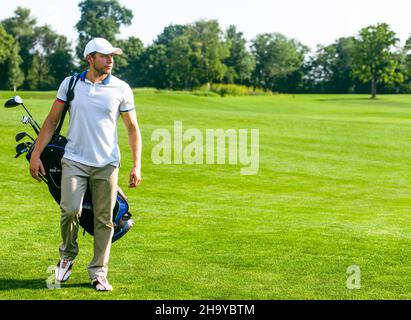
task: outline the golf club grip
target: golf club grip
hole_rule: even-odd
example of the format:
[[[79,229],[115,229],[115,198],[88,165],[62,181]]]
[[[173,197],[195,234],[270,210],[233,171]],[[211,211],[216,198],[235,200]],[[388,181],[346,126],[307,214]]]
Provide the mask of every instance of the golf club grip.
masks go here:
[[[39,172],[39,176],[42,180],[44,182],[47,184],[48,184],[48,182],[44,176]]]

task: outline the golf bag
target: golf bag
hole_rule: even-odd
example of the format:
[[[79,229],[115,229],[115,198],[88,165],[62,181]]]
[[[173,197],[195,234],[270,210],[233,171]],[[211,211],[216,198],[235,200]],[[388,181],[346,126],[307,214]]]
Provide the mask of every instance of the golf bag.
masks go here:
[[[74,88],[79,78],[80,77],[75,75],[71,79],[69,85],[69,90],[67,94],[67,101],[59,124],[51,141],[45,148],[40,157],[45,171],[45,176],[41,175],[42,180],[47,183],[49,191],[56,202],[60,205],[61,195],[61,183],[62,173],[61,160],[64,154],[67,139],[63,136],[59,134],[63,124],[66,113],[70,107],[70,103],[74,98]],[[114,233],[111,241],[114,242],[126,234],[134,224],[129,208],[128,199],[124,194],[120,187],[118,187],[117,197],[115,206],[113,210],[113,215]],[[89,187],[88,187],[83,200],[82,207],[82,212],[79,220],[80,226],[84,228],[84,232],[94,235],[94,217],[91,194]],[[29,162],[36,143],[35,141],[25,156]]]

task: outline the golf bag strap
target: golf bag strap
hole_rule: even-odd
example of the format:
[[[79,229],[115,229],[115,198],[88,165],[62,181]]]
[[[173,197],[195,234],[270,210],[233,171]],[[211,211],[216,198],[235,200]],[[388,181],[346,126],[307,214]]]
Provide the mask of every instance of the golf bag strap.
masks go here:
[[[77,74],[76,74],[71,77],[69,84],[67,93],[67,97],[62,115],[57,128],[55,132],[55,135],[59,135],[63,125],[65,118],[67,112],[70,107],[71,102],[74,98],[74,89],[76,85],[80,78],[81,77]]]

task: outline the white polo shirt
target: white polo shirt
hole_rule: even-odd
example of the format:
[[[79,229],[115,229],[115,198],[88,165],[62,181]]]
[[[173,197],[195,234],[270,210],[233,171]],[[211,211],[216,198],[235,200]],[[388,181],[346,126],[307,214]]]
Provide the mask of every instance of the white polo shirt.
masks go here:
[[[89,166],[98,167],[102,167],[111,164],[117,167],[120,165],[120,151],[118,146],[117,129],[117,122],[121,112],[134,112],[134,95],[129,85],[125,82],[112,75],[108,75],[103,82],[94,84],[86,78],[87,71],[80,73],[80,78],[74,90],[74,97],[69,110],[70,117],[67,138],[68,142],[65,148],[64,158],[72,160]],[[57,100],[62,103],[66,102],[69,82],[71,77],[67,77],[60,85],[57,95]]]

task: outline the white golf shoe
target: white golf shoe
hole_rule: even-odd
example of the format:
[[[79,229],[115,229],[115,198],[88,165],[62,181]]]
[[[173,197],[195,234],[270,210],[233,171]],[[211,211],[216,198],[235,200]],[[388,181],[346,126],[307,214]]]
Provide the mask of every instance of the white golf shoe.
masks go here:
[[[69,278],[71,274],[72,267],[74,263],[72,260],[60,259],[56,267],[55,272],[55,277],[56,281],[62,282],[66,282]]]
[[[94,278],[91,283],[95,288],[98,291],[112,291],[113,289],[113,287],[109,284],[107,279],[106,276],[98,276]]]

